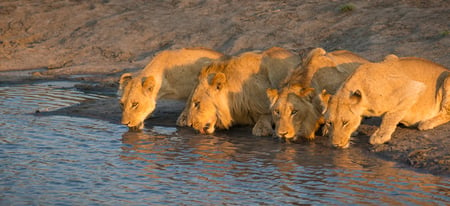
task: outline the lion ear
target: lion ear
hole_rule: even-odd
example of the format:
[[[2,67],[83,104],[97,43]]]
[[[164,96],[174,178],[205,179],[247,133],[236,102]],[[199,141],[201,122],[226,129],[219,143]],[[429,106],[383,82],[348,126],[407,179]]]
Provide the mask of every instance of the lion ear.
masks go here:
[[[153,76],[150,76],[142,78],[142,87],[144,91],[147,91],[152,92],[155,85],[155,80]]]
[[[362,98],[362,95],[360,90],[355,90],[357,91],[352,92],[350,96],[350,98],[354,105],[355,104],[356,104],[360,102]]]
[[[218,90],[221,90],[226,82],[226,77],[224,73],[220,72],[218,73],[216,73],[210,82],[210,85],[214,87]]]
[[[311,49],[310,55],[313,56],[323,56],[327,53],[326,52],[323,48],[318,47],[320,48],[316,48],[312,50]]]
[[[269,99],[271,103],[271,105],[273,105],[278,97],[278,93],[277,89],[268,88],[267,90],[266,88],[266,92],[267,96]]]
[[[387,62],[385,61],[392,61],[400,59],[399,58],[399,57],[393,54],[388,54],[390,55],[385,56],[383,61]]]
[[[125,73],[123,74],[122,74],[119,80],[119,82],[120,88],[121,88],[125,87],[128,82],[132,79],[132,74],[130,73]]]
[[[331,94],[327,93],[326,89],[323,89],[320,95],[319,96],[321,101],[326,102],[324,103],[328,103],[329,100],[331,96]]]
[[[325,50],[322,48],[317,48],[311,51],[312,55],[311,54],[312,58],[318,58],[317,60],[321,62],[321,67],[335,67],[336,65],[336,64],[327,54],[326,50]],[[315,70],[314,72],[316,72]]]
[[[117,96],[121,97],[123,93],[123,90],[132,78],[132,74],[130,73],[126,73],[122,74],[119,80],[119,87],[117,92]]]
[[[323,89],[321,93],[320,95],[319,93],[319,98],[321,102],[321,104],[323,108],[322,114],[325,114],[326,110],[327,110],[329,101],[331,97],[331,94],[327,93],[325,89]]]

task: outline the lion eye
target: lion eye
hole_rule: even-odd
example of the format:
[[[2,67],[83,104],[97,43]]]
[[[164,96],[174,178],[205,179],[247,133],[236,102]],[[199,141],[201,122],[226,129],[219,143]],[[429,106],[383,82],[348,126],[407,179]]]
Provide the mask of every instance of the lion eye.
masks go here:
[[[346,120],[342,121],[342,123],[344,127],[348,125],[348,121],[344,121]]]
[[[200,103],[201,102],[197,101],[195,102],[194,103],[194,107],[198,109],[200,105]]]
[[[135,102],[133,104],[132,102],[132,107],[135,108],[137,107],[139,103]]]
[[[296,110],[292,110],[291,113],[291,115],[293,115],[297,114],[298,111]]]
[[[279,114],[279,110],[277,109],[273,111],[274,114],[278,116]]]

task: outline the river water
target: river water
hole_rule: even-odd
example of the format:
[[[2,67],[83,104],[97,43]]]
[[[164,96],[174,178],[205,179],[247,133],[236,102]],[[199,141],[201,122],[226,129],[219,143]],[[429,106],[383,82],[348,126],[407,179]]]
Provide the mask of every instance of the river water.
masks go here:
[[[138,133],[128,132],[124,126],[96,119],[64,116],[34,116],[35,111],[52,111],[64,107],[74,105],[86,100],[105,98],[101,95],[83,93],[74,89],[71,82],[49,82],[36,84],[0,86],[0,205],[229,205],[296,205],[301,204],[324,205],[345,205],[354,204],[377,205],[447,205],[450,201],[450,178],[416,172],[393,162],[381,160],[361,148],[355,147],[345,150],[331,149],[319,143],[301,144],[286,144],[270,138],[259,138],[235,132],[212,135],[197,135],[180,128],[155,126]]]

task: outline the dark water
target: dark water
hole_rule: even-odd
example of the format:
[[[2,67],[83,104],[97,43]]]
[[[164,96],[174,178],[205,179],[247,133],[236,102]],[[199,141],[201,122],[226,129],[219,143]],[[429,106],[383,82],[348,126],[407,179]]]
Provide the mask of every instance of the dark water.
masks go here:
[[[0,87],[0,205],[224,205],[283,205],[287,204],[340,205],[358,204],[377,205],[447,205],[450,200],[450,178],[414,172],[395,163],[378,159],[360,148],[354,147],[347,150],[333,150],[318,143],[304,144],[286,144],[275,141],[271,138],[260,138],[242,135],[227,136],[224,132],[215,136],[192,135],[191,130],[166,127],[152,127],[141,133],[129,133],[125,127],[100,120],[62,116],[32,116],[35,111],[49,111],[78,103],[87,99],[97,99],[103,96],[85,94],[71,89],[72,84],[54,83],[7,86]]]

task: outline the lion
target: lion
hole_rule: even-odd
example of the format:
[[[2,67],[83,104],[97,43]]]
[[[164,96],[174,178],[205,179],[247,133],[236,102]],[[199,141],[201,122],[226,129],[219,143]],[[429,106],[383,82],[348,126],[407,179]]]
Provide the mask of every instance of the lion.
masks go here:
[[[222,58],[224,55],[218,52],[204,48],[185,48],[176,50],[166,50],[158,53],[148,65],[141,71],[134,75],[130,73],[126,73],[121,76],[119,82],[118,96],[120,97],[120,105],[122,109],[122,124],[128,126],[130,130],[141,130],[144,126],[144,120],[148,118],[155,109],[157,100],[163,98],[169,99],[186,100],[189,96],[191,91],[196,84],[198,74],[201,69],[215,60]],[[181,121],[186,114],[186,109],[181,113],[178,124],[182,125],[187,123]]]
[[[343,84],[336,94],[331,97],[325,114],[332,145],[339,148],[349,148],[351,133],[358,128],[363,117],[382,116],[382,121],[380,127],[370,136],[369,143],[373,145],[382,144],[388,142],[398,123],[411,127],[416,127],[420,130],[428,130],[450,121],[450,71],[446,68],[423,58],[409,57],[400,58],[394,55],[388,55],[383,62],[375,63],[368,63],[360,66]]]
[[[288,141],[296,141],[300,137],[310,140],[315,139],[315,133],[320,126],[324,124],[322,112],[326,105],[323,105],[321,100],[322,94],[320,93],[324,90],[333,95],[344,80],[360,65],[369,61],[349,51],[343,50],[335,51],[328,53],[322,48],[317,48],[310,51],[302,65],[291,73],[285,80],[280,89],[267,89],[267,95],[271,102],[272,117],[275,124],[275,135]]]
[[[203,134],[212,134],[216,129],[228,129],[234,125],[248,125],[253,126],[252,130],[252,134],[256,136],[267,136],[273,134],[272,123],[270,116],[269,102],[265,94],[266,88],[277,86],[287,75],[292,70],[301,62],[301,57],[285,49],[277,47],[273,47],[263,52],[256,51],[243,53],[238,56],[231,57],[225,60],[214,62],[202,70],[198,78],[198,84],[194,90],[190,99],[188,117],[188,124],[198,131]]]

